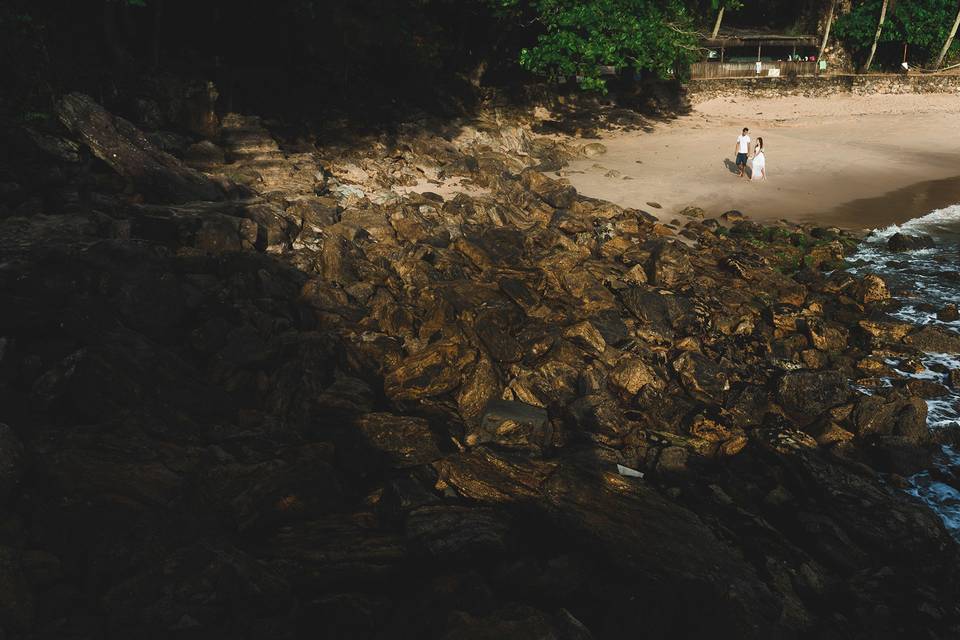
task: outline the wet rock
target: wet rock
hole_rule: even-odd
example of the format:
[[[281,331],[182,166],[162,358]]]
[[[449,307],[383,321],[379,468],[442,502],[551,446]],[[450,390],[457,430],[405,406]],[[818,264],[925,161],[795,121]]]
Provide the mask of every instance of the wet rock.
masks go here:
[[[847,347],[848,333],[846,329],[839,324],[827,322],[819,319],[809,319],[806,324],[811,343],[814,348],[826,352],[838,352],[843,350]]]
[[[937,317],[940,321],[947,322],[954,322],[960,319],[960,313],[956,304],[947,304],[946,306],[937,312]]]
[[[889,238],[887,242],[887,248],[892,251],[897,252],[902,252],[933,248],[935,245],[931,237],[924,234],[905,234],[898,232]]]
[[[799,371],[785,374],[777,385],[778,398],[785,409],[792,413],[801,424],[808,423],[829,409],[845,402],[851,396],[847,380],[839,371],[808,372]]]
[[[867,320],[860,320],[858,323],[859,327],[868,335],[880,344],[884,344],[894,342],[898,342],[902,339],[915,328],[913,324],[899,322]]]
[[[688,206],[679,211],[679,215],[700,219],[705,217],[705,212],[702,208],[694,206]]]
[[[857,298],[861,303],[868,304],[886,301],[890,298],[890,293],[886,283],[880,276],[873,274],[867,274],[857,287]]]
[[[913,397],[903,400],[888,400],[879,396],[868,396],[860,399],[851,415],[851,419],[856,435],[863,437],[872,435],[891,436],[900,436],[915,444],[929,439],[929,433],[926,423],[927,405],[921,398]]]
[[[940,327],[927,325],[905,336],[902,342],[929,353],[960,354],[960,334]]]
[[[911,394],[926,399],[931,399],[948,395],[950,393],[949,389],[945,386],[936,382],[929,380],[914,379],[907,382],[905,386],[906,390]]]

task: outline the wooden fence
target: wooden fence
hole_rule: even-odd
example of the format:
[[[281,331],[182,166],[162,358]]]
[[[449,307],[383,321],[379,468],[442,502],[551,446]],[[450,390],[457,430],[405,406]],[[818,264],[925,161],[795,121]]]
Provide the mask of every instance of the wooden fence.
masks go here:
[[[817,62],[805,61],[761,61],[761,72],[757,73],[756,62],[731,62],[706,61],[691,64],[691,78],[698,79],[748,77],[786,76],[795,71],[798,76],[811,76],[817,74]]]

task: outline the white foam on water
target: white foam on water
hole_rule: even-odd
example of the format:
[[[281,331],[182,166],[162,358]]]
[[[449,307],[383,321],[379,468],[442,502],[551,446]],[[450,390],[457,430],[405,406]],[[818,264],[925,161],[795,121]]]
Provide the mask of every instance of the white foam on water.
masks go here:
[[[956,233],[957,226],[960,222],[960,205],[951,205],[944,208],[935,210],[921,217],[910,220],[900,225],[891,225],[883,229],[874,230],[865,240],[869,243],[875,243],[884,242],[896,233],[903,233],[907,235],[918,233],[923,233],[929,235],[937,235],[945,232],[950,233]]]
[[[956,259],[947,259],[960,238],[960,205],[952,205],[904,223],[876,230],[869,235],[850,259],[853,264],[848,272],[858,275],[876,273],[884,278],[894,290],[903,287],[912,292],[909,298],[901,298],[902,306],[889,314],[896,319],[918,325],[934,324],[953,330],[960,329],[960,321],[940,321],[935,312],[950,303],[960,305],[960,265]],[[926,504],[941,517],[949,531],[960,541],[960,452],[948,446],[943,446],[941,454],[936,457],[936,468],[910,477],[907,492]],[[960,390],[950,388],[945,395],[927,400],[927,425],[931,430],[960,425]],[[898,371],[907,378],[946,383],[944,371],[960,368],[960,356],[941,353],[924,353],[920,359],[924,369],[918,372]],[[896,233],[930,235],[938,245],[934,248],[900,253],[889,252],[885,243]],[[887,359],[887,364],[895,367],[900,363],[895,359]]]

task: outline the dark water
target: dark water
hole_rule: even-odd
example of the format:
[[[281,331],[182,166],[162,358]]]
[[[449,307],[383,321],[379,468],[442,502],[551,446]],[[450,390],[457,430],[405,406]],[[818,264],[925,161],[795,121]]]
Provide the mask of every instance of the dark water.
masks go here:
[[[960,176],[950,178],[926,181],[884,193],[882,184],[877,183],[877,191],[884,195],[845,202],[826,212],[821,211],[812,213],[807,216],[799,216],[799,220],[814,222],[823,226],[835,226],[851,229],[863,229],[884,227],[913,218],[910,224],[922,220],[921,216],[932,211],[952,209],[950,205],[960,202]]]
[[[893,225],[873,232],[867,237],[856,255],[849,259],[856,265],[851,271],[855,273],[873,272],[883,276],[904,305],[893,315],[899,319],[917,324],[937,324],[960,332],[960,321],[944,322],[937,319],[935,311],[950,303],[960,305],[960,205],[950,205],[899,225]],[[908,492],[922,500],[938,513],[954,536],[960,539],[960,451],[945,445],[937,459],[935,469],[911,477]],[[960,391],[952,390],[948,395],[928,400],[928,427],[935,429],[960,425]],[[932,236],[937,244],[936,248],[905,253],[893,253],[886,250],[886,240],[898,231],[908,234],[922,233]],[[925,370],[911,376],[945,383],[943,370],[960,368],[960,355],[929,353],[923,359]]]

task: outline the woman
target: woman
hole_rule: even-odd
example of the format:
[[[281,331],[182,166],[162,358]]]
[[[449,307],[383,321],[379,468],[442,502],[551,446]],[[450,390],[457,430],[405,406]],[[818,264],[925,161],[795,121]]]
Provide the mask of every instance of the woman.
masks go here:
[[[763,147],[763,137],[758,137],[754,152],[751,180],[765,180],[765,159]]]

